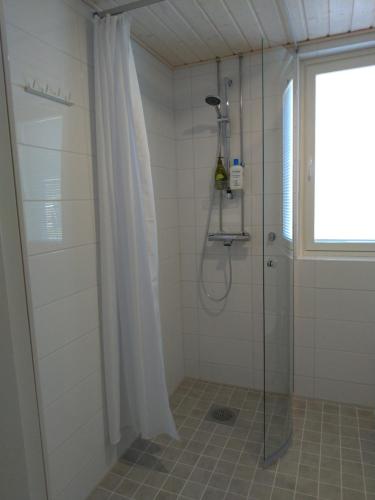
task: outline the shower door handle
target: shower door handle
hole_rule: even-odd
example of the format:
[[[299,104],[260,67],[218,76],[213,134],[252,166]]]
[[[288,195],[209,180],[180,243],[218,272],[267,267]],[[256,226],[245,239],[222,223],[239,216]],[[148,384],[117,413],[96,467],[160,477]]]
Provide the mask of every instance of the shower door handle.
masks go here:
[[[276,267],[277,263],[278,262],[272,259],[268,259],[267,262],[267,267],[272,268]]]

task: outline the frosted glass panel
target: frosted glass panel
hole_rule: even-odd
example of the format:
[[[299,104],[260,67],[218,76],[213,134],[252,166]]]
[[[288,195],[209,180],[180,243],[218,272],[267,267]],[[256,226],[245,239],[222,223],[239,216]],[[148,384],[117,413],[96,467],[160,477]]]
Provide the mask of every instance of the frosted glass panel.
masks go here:
[[[263,84],[267,86],[271,78],[280,82],[279,94],[272,97],[272,106],[276,116],[280,117],[282,126],[269,135],[263,120],[263,146],[266,157],[272,154],[277,160],[270,169],[263,157],[263,191],[266,186],[273,186],[273,194],[263,193],[263,292],[264,402],[264,461],[266,465],[272,464],[286,451],[291,441],[292,427],[292,415],[291,402],[293,374],[293,202],[293,80],[296,68],[296,59],[290,57],[290,53],[285,49],[282,55],[284,63],[279,65],[280,71],[278,75],[274,70],[270,73],[268,65],[262,66]],[[271,104],[270,98],[263,95],[265,108]]]
[[[314,240],[318,242],[368,242],[375,241],[375,198],[374,194],[375,178],[374,126],[375,106],[375,65],[316,75],[315,165],[315,199]]]

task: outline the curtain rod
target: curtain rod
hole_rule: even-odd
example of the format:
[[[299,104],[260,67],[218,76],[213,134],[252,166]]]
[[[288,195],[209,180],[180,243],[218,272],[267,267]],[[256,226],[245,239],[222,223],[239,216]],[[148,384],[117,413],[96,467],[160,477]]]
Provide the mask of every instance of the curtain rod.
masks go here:
[[[165,0],[136,0],[136,1],[120,6],[109,9],[94,12],[93,15],[97,15],[98,17],[103,18],[108,15],[112,16],[117,15],[134,10],[140,8],[144,7],[164,1]]]

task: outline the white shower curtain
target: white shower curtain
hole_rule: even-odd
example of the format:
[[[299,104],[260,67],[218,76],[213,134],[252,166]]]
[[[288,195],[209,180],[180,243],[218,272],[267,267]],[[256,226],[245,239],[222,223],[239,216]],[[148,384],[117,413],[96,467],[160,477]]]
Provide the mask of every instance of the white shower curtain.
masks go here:
[[[115,445],[129,429],[146,438],[151,438],[160,433],[169,433],[173,438],[177,436],[169,405],[164,369],[159,306],[157,232],[155,206],[150,160],[143,110],[130,37],[130,21],[126,14],[95,20],[94,36],[96,125],[98,178],[101,291],[101,314],[104,362],[105,388],[110,439]]]

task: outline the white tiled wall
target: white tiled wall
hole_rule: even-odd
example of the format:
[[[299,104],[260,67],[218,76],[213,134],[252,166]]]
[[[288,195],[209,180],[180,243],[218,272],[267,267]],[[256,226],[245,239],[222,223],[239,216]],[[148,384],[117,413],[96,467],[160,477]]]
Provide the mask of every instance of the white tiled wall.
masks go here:
[[[102,383],[98,310],[96,244],[93,177],[94,160],[91,149],[92,89],[91,16],[79,1],[68,0],[6,0],[6,18],[13,101],[26,241],[27,263],[31,293],[35,343],[51,500],[83,500],[104,474],[114,458],[114,450],[107,448]],[[168,385],[171,392],[183,376],[179,284],[179,253],[177,209],[177,174],[175,159],[172,72],[135,45],[135,55],[141,88],[149,137],[156,194],[160,250],[160,278],[162,323]],[[23,86],[34,81],[71,95],[74,106],[68,107],[24,93]]]
[[[186,374],[212,380],[246,386],[259,387],[262,382],[262,329],[262,287],[261,229],[262,219],[262,163],[261,68],[259,56],[244,56],[243,65],[244,74],[243,87],[244,108],[245,214],[245,225],[251,236],[251,243],[233,244],[233,283],[231,292],[223,306],[210,301],[201,294],[198,281],[200,258],[209,203],[209,185],[212,181],[216,155],[216,113],[204,101],[207,94],[217,94],[216,63],[202,64],[174,71],[174,84],[180,233],[184,352]],[[286,61],[284,51],[274,51],[265,57],[265,97],[266,163],[267,171],[279,172],[280,152],[280,108],[282,87],[281,82],[282,69]],[[233,84],[229,91],[231,130],[231,158],[239,158],[240,147],[239,130],[238,58],[233,58],[222,61],[221,76],[232,78]],[[209,289],[218,295],[224,291],[224,270],[227,262],[226,251],[222,244],[210,244],[204,266],[204,275]],[[280,175],[267,175],[265,186],[270,209],[266,216],[269,224],[280,224],[280,211],[274,208],[280,200]],[[240,231],[240,204],[238,197],[232,201],[224,201],[224,229]],[[218,230],[218,212],[216,204],[210,230]]]
[[[231,294],[224,308],[219,313],[216,306],[200,296],[198,282],[199,256],[202,246],[203,230],[208,208],[208,184],[215,158],[215,114],[203,101],[207,94],[217,94],[215,63],[198,65],[175,71],[175,103],[181,259],[181,276],[185,370],[187,374],[224,382],[260,387],[262,371],[261,272],[262,267],[261,250],[261,171],[261,120],[259,108],[261,93],[261,74],[258,56],[244,58],[245,159],[246,225],[252,236],[252,241],[241,248],[234,247],[234,282]],[[371,262],[331,261],[297,261],[295,267],[295,387],[297,394],[373,406],[375,399],[375,271]],[[265,185],[267,230],[279,231],[280,182],[281,134],[280,128],[281,96],[280,78],[285,79],[285,68],[291,57],[287,53],[276,50],[266,53],[264,77],[265,115]],[[232,141],[232,158],[239,155],[238,119],[237,60],[229,59],[222,65],[222,76],[232,77],[236,85],[230,91]],[[205,266],[205,274],[208,285],[218,292],[223,289],[223,270],[225,259],[221,246],[211,245]],[[267,338],[270,342],[266,351],[276,360],[284,348],[276,318],[273,324],[271,314],[268,318]],[[272,275],[267,273],[268,305],[272,308]],[[235,208],[229,211],[227,227],[231,228],[238,215]],[[274,250],[268,245],[265,250],[272,256]],[[224,210],[231,204],[236,207],[236,202],[229,202]],[[213,229],[218,226],[214,217]]]
[[[375,278],[374,263],[363,261],[336,261],[332,260],[322,261],[300,260],[295,263],[295,274],[296,286],[295,293],[296,305],[295,342],[296,364],[295,388],[297,393],[309,396],[373,406],[375,399]]]
[[[84,498],[110,464],[105,452],[105,431],[103,409],[98,311],[96,246],[91,139],[91,111],[88,81],[92,73],[89,47],[86,38],[92,24],[84,9],[74,10],[71,3],[60,0],[9,1],[5,3],[6,23],[17,143],[20,184],[23,206],[25,237],[35,339],[35,345],[51,499]],[[22,86],[35,80],[39,85],[70,94],[75,105],[71,108],[25,93]]]

